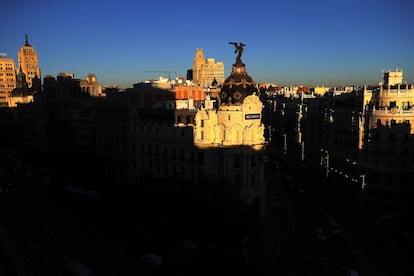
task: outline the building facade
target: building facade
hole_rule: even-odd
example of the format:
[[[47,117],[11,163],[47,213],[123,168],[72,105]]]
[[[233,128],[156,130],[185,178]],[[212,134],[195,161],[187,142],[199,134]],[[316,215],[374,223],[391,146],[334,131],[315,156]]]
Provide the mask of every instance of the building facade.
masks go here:
[[[219,85],[223,84],[225,76],[224,73],[224,62],[216,62],[214,58],[209,58],[205,59],[203,49],[197,47],[194,59],[193,68],[193,81],[194,83],[204,87],[209,87],[215,80]]]
[[[414,195],[414,185],[413,137],[413,86],[404,82],[402,70],[384,72],[380,85],[375,85],[342,89],[330,89],[323,94],[310,97],[304,94],[295,96],[278,95],[272,98],[274,108],[271,127],[276,131],[272,134],[279,154],[285,159],[298,165],[301,164],[315,172],[319,171],[329,182],[354,195],[357,202],[367,210],[380,214],[397,212],[406,213],[412,206],[410,200]]]
[[[80,84],[81,86],[82,92],[83,92],[90,95],[92,97],[101,97],[106,95],[103,93],[102,92],[102,88],[97,79],[97,78],[95,74],[88,74],[87,78],[85,80],[81,80]]]
[[[9,107],[15,107],[20,103],[26,103],[33,102],[33,97],[32,93],[28,87],[25,74],[22,71],[20,67],[16,75],[16,88],[12,90],[11,95],[9,98],[9,104],[8,102]]]
[[[265,212],[265,194],[266,184],[264,180],[264,127],[262,123],[262,103],[257,95],[257,85],[247,73],[245,65],[240,59],[236,59],[231,74],[224,82],[220,96],[221,100],[218,108],[210,108],[214,106],[207,102],[197,113],[195,118],[196,124],[194,131],[194,143],[197,148],[204,150],[206,154],[204,158],[205,166],[204,173],[207,180],[214,181],[224,180],[239,193],[242,200],[254,214],[261,218]]]
[[[405,83],[403,80],[403,70],[398,68],[394,71],[390,70],[383,73],[383,78],[379,85],[374,87],[369,88],[365,87],[364,94],[371,96],[366,98],[366,101],[370,103],[367,106],[367,126],[369,129],[384,125],[389,125],[399,123],[406,123],[411,126],[410,133],[414,135],[414,85]]]
[[[8,58],[6,53],[0,53],[0,107],[9,107],[9,101],[11,96],[11,92],[16,88],[16,73],[15,62],[12,58]]]
[[[19,68],[21,68],[21,71],[25,74],[27,83],[29,88],[32,88],[34,79],[41,79],[41,74],[40,69],[38,65],[38,56],[37,52],[34,47],[29,44],[28,40],[28,36],[26,33],[26,37],[25,44],[19,49],[18,54],[18,60]]]

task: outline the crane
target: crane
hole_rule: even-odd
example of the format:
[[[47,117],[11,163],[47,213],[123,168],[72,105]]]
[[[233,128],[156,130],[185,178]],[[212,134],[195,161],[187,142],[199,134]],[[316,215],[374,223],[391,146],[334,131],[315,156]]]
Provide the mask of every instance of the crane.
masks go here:
[[[162,70],[146,70],[143,72],[156,73],[167,73],[168,75],[168,79],[171,80],[171,74],[178,74],[180,73],[176,71]]]

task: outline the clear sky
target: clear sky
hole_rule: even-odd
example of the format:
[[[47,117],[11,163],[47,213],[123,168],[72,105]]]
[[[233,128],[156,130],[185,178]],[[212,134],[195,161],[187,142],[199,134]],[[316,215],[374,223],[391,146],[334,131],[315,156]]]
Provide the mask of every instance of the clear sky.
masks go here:
[[[57,76],[59,72],[73,72],[76,78],[85,79],[88,73],[94,73],[101,85],[117,84],[121,87],[131,87],[134,83],[168,74],[144,72],[148,70],[176,71],[184,78],[188,69],[192,68],[196,48],[203,48],[205,57],[224,62],[226,77],[230,74],[232,65],[235,61],[234,45],[227,44],[231,41],[246,43],[242,58],[248,73],[256,82],[271,82],[281,85],[349,85],[378,84],[382,70],[394,69],[398,66],[404,70],[404,80],[414,84],[414,12],[412,0],[291,0],[287,1],[271,0],[240,1],[230,0],[129,0],[107,1],[75,0],[67,1],[45,0],[18,0],[1,3],[0,52],[6,53],[17,62],[17,51],[24,45],[26,32],[29,37],[29,43],[37,50],[42,77],[48,75]]]

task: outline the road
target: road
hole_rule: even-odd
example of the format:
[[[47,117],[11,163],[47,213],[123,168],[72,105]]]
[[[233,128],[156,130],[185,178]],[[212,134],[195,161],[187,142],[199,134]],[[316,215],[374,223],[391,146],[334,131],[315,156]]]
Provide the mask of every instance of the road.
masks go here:
[[[266,164],[266,175],[268,182],[268,210],[262,235],[263,239],[261,248],[262,266],[276,275],[326,275],[348,275],[352,270],[362,275],[383,275],[378,266],[354,240],[343,225],[318,202],[314,195],[301,180],[300,173],[296,169],[295,173],[280,162],[273,160]]]

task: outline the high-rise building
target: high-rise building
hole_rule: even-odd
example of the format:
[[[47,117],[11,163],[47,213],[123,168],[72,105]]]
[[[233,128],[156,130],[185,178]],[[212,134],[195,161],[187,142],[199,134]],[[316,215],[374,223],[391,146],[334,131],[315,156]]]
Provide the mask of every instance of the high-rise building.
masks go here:
[[[36,79],[41,79],[41,75],[40,70],[38,66],[38,56],[36,51],[33,46],[30,45],[28,41],[28,36],[26,33],[25,38],[26,38],[25,43],[19,50],[18,53],[18,60],[19,68],[21,68],[21,71],[25,74],[27,83],[29,88],[32,88],[33,80]]]
[[[16,77],[15,62],[12,58],[8,58],[6,53],[0,53],[0,107],[8,107],[9,98],[10,98],[12,90],[16,89]]]
[[[193,82],[201,86],[210,86],[214,81],[221,85],[224,81],[224,62],[216,62],[214,58],[205,59],[203,49],[197,47],[194,60],[193,69]]]

